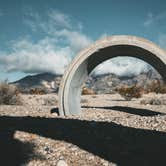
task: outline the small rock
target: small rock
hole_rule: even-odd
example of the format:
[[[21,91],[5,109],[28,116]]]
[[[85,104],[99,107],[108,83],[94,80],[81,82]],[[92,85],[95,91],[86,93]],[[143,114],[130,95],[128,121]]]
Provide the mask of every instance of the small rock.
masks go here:
[[[58,161],[56,166],[68,166],[68,165],[64,160],[60,160]]]
[[[58,108],[52,108],[50,111],[50,113],[55,115],[58,116],[60,115],[59,112]]]

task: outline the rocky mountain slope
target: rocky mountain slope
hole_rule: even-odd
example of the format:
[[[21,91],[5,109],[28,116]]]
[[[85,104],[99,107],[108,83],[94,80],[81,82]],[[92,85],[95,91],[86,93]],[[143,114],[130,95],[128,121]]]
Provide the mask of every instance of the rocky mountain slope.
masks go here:
[[[11,83],[12,84],[16,85],[21,91],[26,93],[27,92],[31,89],[39,88],[44,90],[48,93],[53,92],[57,92],[59,87],[60,82],[62,77],[63,76],[59,75],[48,73],[40,73],[42,74],[30,75],[25,77],[21,79]]]
[[[115,89],[124,85],[132,85],[136,84],[140,86],[144,87],[153,80],[157,79],[162,80],[160,75],[155,71],[153,70],[151,70],[146,73],[141,73],[141,74],[137,76],[125,77],[120,77],[116,75],[112,74],[94,75],[89,76],[84,85],[82,86],[85,86],[93,90],[97,93],[99,94],[104,93],[114,93]],[[31,76],[27,76],[15,82],[13,82],[11,83],[15,85],[23,92],[27,92],[31,89],[39,88],[44,90],[45,92],[49,93],[56,92],[57,94],[60,83],[62,77],[63,76],[54,74],[48,73],[43,73],[39,74]]]
[[[110,93],[114,93],[116,88],[126,85],[130,86],[135,85],[137,85],[145,88],[149,83],[156,79],[162,81],[162,79],[160,75],[155,71],[153,70],[151,70],[146,73],[141,73],[140,75],[127,77],[120,77],[116,75],[112,74],[107,74],[94,76],[90,76],[86,82],[86,86],[93,90],[99,94],[105,93],[103,94]]]

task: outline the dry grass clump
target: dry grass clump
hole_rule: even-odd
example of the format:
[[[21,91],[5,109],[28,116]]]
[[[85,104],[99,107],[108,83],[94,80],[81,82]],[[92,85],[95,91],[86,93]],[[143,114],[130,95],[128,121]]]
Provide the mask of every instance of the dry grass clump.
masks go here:
[[[140,101],[140,104],[146,105],[150,104],[148,105],[161,105],[161,101],[158,99],[153,98],[148,100],[146,99],[144,99]]]
[[[166,105],[166,99],[162,98],[150,98],[146,99],[142,99],[140,102],[140,104],[147,105]]]
[[[41,88],[32,88],[34,89],[30,89],[29,94],[36,95],[42,95],[46,94],[46,91]]]
[[[92,89],[85,87],[83,87],[82,91],[82,95],[95,95],[95,93]]]
[[[163,94],[166,93],[166,84],[165,84],[158,80],[155,80],[153,81],[149,84],[147,86],[145,90],[146,94],[147,93],[153,92],[158,94],[159,93]]]
[[[20,95],[19,94],[19,90],[13,85],[8,84],[5,80],[4,82],[1,82],[0,85],[0,104],[3,105],[20,105],[21,103]]]
[[[117,89],[116,89],[119,94],[126,100],[129,101],[133,98],[140,98],[141,97],[143,93],[143,89],[142,88],[135,85],[133,86],[123,86]]]
[[[166,92],[166,84],[165,84],[159,80],[154,80],[150,83],[144,88],[141,87],[136,85],[130,86],[123,86],[119,88],[116,89],[117,92],[123,97],[127,100],[129,101],[130,100],[133,98],[139,98],[143,95],[141,94],[153,93],[160,94],[158,93],[163,94],[165,94]],[[161,103],[158,101],[153,101],[155,100],[151,101],[151,103]]]

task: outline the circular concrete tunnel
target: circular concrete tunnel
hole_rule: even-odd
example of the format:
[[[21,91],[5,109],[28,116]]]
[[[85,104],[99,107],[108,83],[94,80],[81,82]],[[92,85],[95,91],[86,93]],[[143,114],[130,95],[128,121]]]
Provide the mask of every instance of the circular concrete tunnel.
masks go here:
[[[60,85],[59,94],[59,109],[60,115],[64,115],[66,116],[73,115],[77,115],[81,113],[81,107],[80,103],[82,86],[85,81],[87,77],[96,66],[105,61],[112,58],[120,56],[128,56],[137,58],[141,59],[149,64],[155,68],[160,74],[163,78],[164,81],[166,81],[166,52],[150,41],[136,36],[118,35],[120,36],[115,36],[107,37],[104,39],[97,41],[93,44],[79,53],[78,54],[69,65],[64,74]]]

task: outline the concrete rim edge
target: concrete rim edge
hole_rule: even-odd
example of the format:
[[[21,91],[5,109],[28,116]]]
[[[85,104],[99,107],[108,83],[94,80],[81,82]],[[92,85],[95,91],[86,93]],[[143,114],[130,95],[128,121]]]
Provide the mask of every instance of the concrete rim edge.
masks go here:
[[[166,55],[166,54],[165,50],[162,49],[152,42],[146,39],[140,37],[124,35],[116,35],[114,36],[108,37],[99,40],[94,43],[87,48],[86,48],[79,52],[76,56],[68,66],[62,78],[62,80],[60,84],[59,91],[58,96],[59,94],[59,101],[58,105],[60,113],[60,115],[70,115],[70,112],[66,110],[65,111],[64,104],[65,93],[67,83],[71,78],[76,68],[79,67],[80,63],[82,62],[93,53],[102,48],[104,48],[110,46],[121,44],[130,44],[134,46],[143,46],[141,47],[149,51],[150,51],[155,54],[155,55],[160,53],[161,58],[162,56],[162,61],[166,62],[166,57],[163,56]]]

